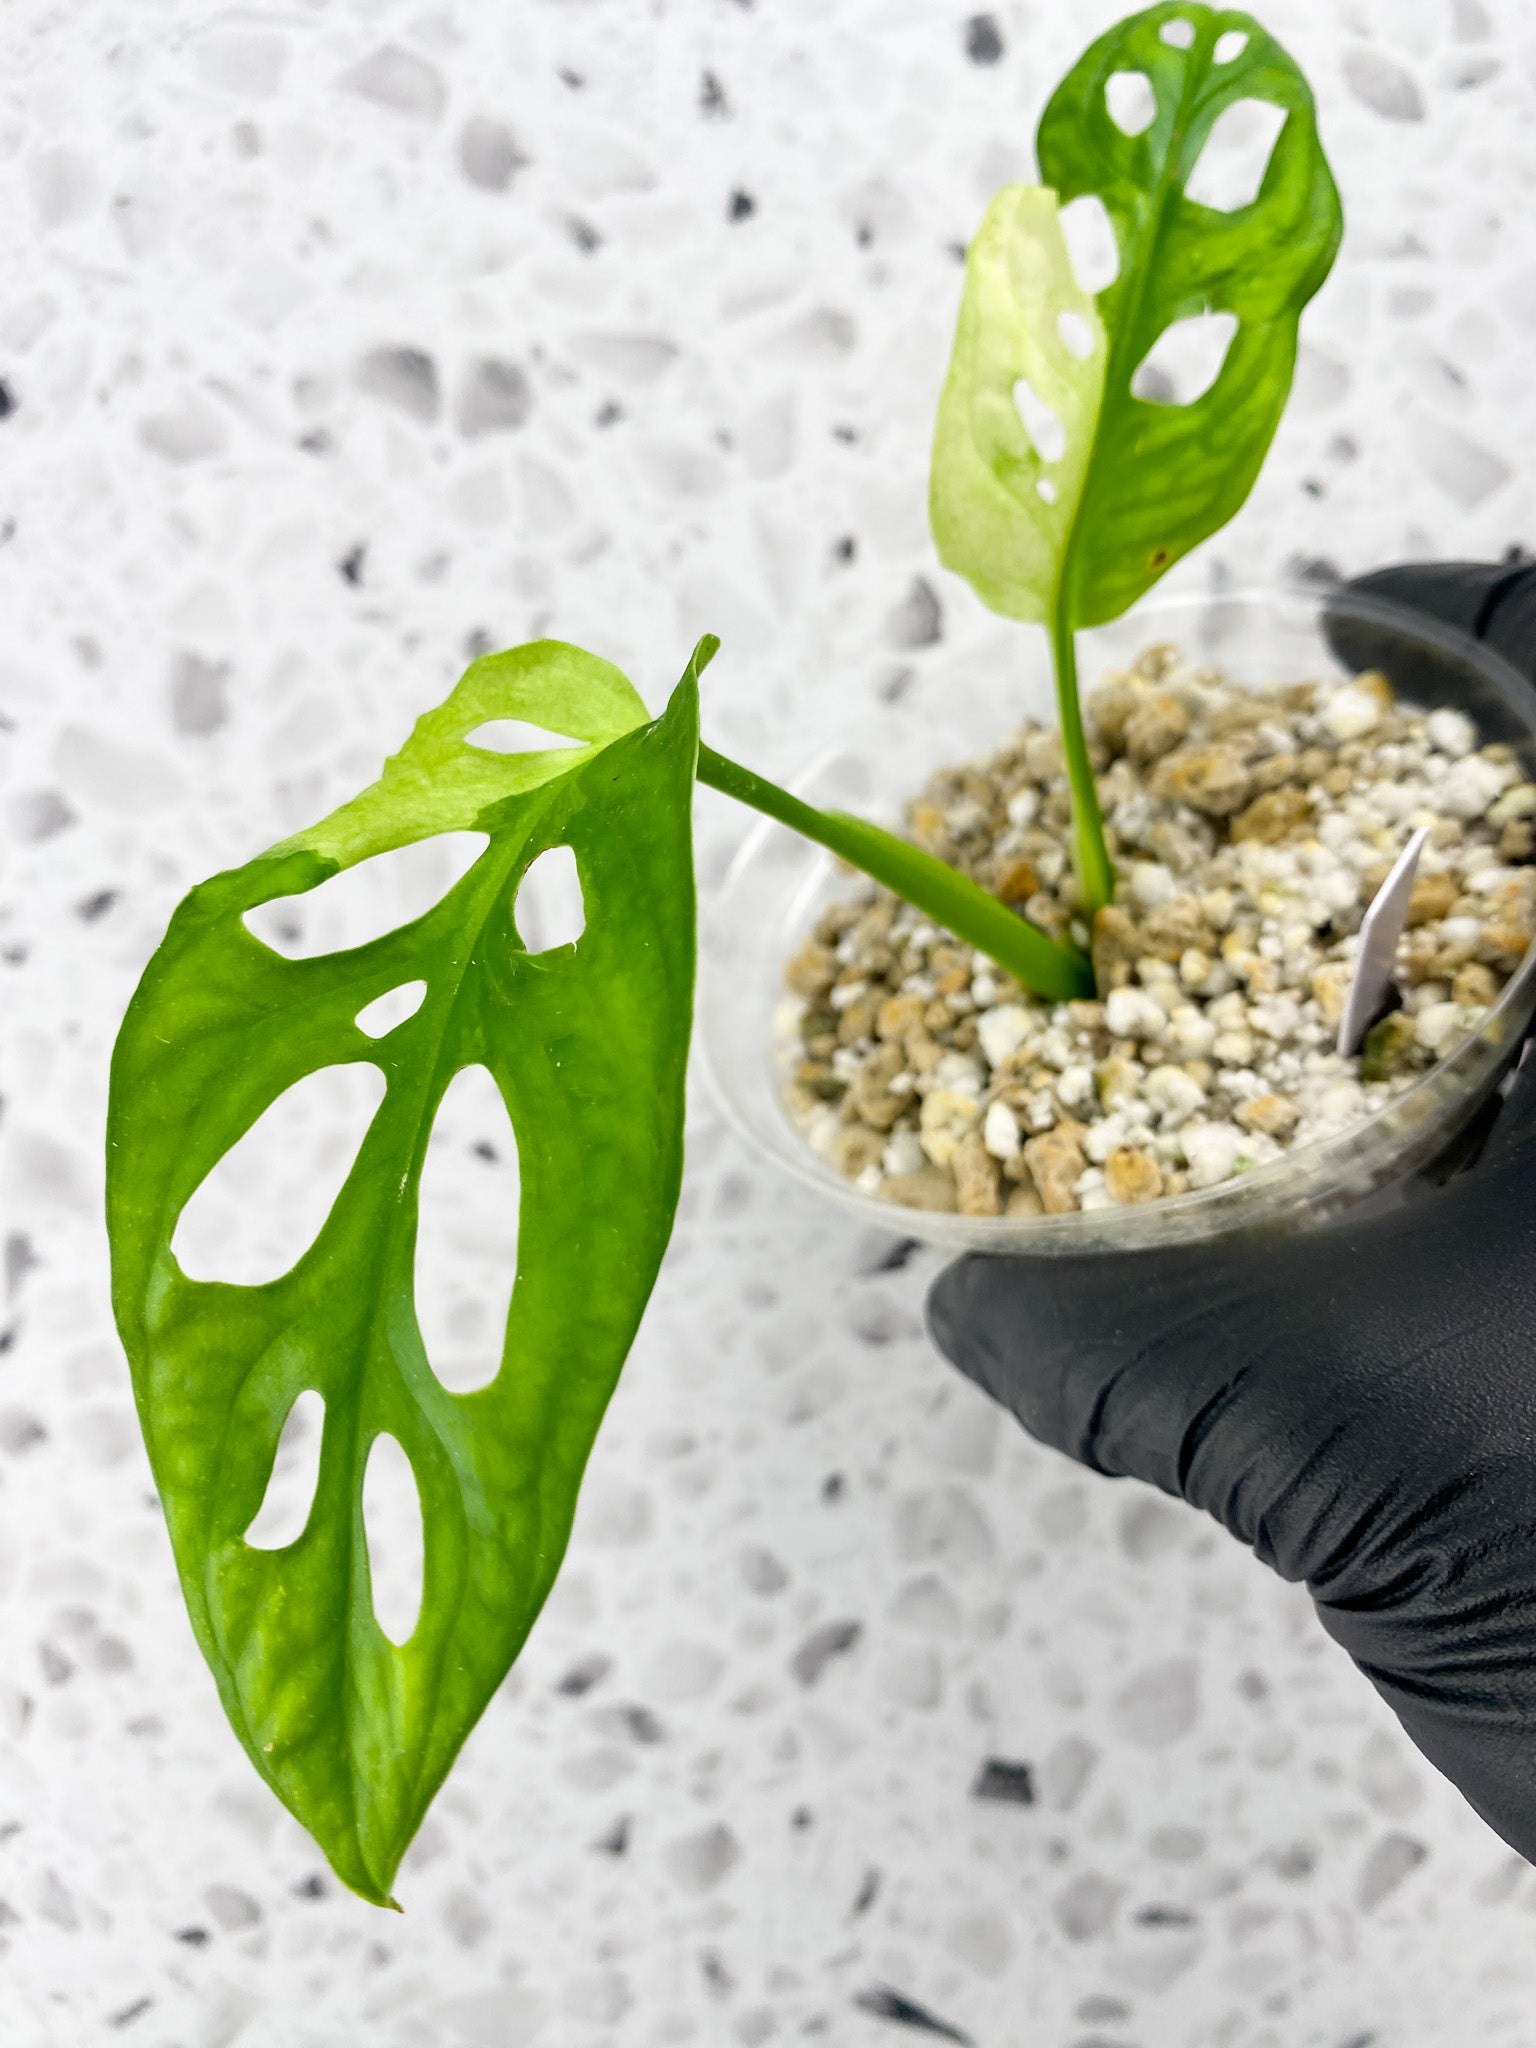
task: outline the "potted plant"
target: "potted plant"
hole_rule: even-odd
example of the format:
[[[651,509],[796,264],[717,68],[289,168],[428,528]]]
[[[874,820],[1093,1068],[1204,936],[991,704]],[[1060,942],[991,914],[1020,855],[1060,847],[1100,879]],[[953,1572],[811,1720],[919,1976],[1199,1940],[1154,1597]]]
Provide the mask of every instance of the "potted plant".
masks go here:
[[[1100,192],[1122,246],[1121,278],[1095,299],[1073,282],[1050,189],[1000,194],[977,241],[936,447],[935,520],[943,553],[997,605],[1050,626],[1062,719],[1059,827],[1071,833],[1071,876],[1046,919],[950,860],[855,816],[782,791],[700,743],[698,681],[716,643],[703,641],[659,718],[610,663],[549,640],[480,659],[363,792],[320,823],[190,892],[145,971],[114,1051],[107,1151],[114,1304],[191,1619],[236,1734],[266,1782],[314,1835],[344,1883],[377,1904],[459,1747],[522,1645],[559,1568],[590,1446],[655,1282],[678,1193],[696,952],[690,801],[704,779],[861,871],[910,917],[964,951],[964,975],[1052,1008],[1149,995],[1129,941],[1114,955],[1116,872],[1091,737],[1078,713],[1074,633],[1115,615],[1233,510],[1249,488],[1285,399],[1299,311],[1330,262],[1340,223],[1304,80],[1249,18],[1163,4],[1123,24],[1091,49],[1051,102],[1041,129],[1042,168],[1061,195]],[[517,1272],[498,1373],[476,1392],[451,1393],[424,1347],[413,1289],[419,1185],[432,1122],[456,1073],[487,1068],[516,1132],[521,1184]],[[191,1279],[172,1248],[181,1217],[217,1165],[292,1090],[332,1066],[368,1070],[384,1092],[322,1228],[289,1270],[256,1286]],[[346,952],[287,959],[257,938],[246,920],[391,850],[454,831],[482,837],[471,868],[423,917]],[[376,1618],[361,1500],[368,1459],[386,1438],[408,1459],[424,1511],[425,1557],[421,1608],[402,1642]],[[1202,219],[1182,189],[1222,108],[1256,94],[1288,110],[1260,196],[1228,218]],[[1232,304],[1240,330],[1209,398],[1153,419],[1130,381],[1163,325],[1213,301]],[[286,1419],[302,1394],[325,1403],[317,1484],[302,1535],[277,1550],[250,1542]],[[561,846],[575,856],[585,921],[577,940],[539,949],[519,926],[521,888],[538,857]],[[1156,106],[1140,137],[1111,119],[1108,81],[1129,70],[1143,76]],[[1067,432],[1057,455],[1029,436],[1014,396],[1023,378]],[[557,743],[498,752],[486,727],[523,720]],[[1497,1050],[1479,1039],[1460,1091],[1491,1081]],[[1095,1221],[1074,1212],[1039,1226],[1087,1231]],[[1029,1218],[963,1218],[1017,1230]]]

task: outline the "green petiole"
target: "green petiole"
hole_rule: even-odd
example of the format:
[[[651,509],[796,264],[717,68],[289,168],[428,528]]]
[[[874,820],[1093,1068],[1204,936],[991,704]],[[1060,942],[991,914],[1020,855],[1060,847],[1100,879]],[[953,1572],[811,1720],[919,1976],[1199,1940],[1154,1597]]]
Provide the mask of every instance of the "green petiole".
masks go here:
[[[1115,883],[1113,866],[1107,850],[1093,771],[1088,755],[1080,708],[1075,643],[1064,585],[1054,610],[1049,627],[1064,761],[1071,793],[1074,834],[1074,865],[1084,912],[1089,920],[1113,899]]]
[[[1093,996],[1094,986],[1091,965],[1077,949],[1057,943],[945,863],[879,827],[845,813],[820,811],[701,743],[697,779],[793,829],[895,892],[966,944],[973,946],[1035,993],[1056,1002]]]

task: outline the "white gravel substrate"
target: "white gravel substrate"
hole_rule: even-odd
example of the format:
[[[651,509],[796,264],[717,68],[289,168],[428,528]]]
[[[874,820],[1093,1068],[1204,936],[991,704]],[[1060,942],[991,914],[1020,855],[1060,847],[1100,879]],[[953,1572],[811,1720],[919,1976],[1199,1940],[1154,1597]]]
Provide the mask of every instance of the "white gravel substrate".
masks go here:
[[[1397,703],[1383,675],[1248,690],[1158,644],[1102,683],[1085,708],[1118,887],[1116,905],[1084,922],[1070,864],[1068,791],[1055,734],[1029,724],[991,759],[939,772],[908,813],[910,835],[1043,927],[1092,951],[1101,1000],[1047,1005],[889,893],[866,884],[827,910],[788,966],[779,1029],[787,1108],[813,1149],[866,1191],[909,1206],[980,1215],[1062,1213],[1144,1202],[1214,1184],[1347,1129],[1413,1082],[1476,1026],[1531,943],[1536,916],[1535,789],[1506,745],[1483,745],[1464,714]],[[1429,828],[1396,969],[1402,1007],[1376,1024],[1358,1057],[1333,1050],[1363,914],[1409,834]]]

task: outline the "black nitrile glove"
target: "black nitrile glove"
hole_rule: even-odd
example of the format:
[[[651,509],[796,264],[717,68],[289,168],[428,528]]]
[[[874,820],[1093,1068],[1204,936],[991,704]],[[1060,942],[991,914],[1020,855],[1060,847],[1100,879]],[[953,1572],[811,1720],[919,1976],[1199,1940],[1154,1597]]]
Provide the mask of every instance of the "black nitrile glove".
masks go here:
[[[1044,1442],[1104,1474],[1140,1478],[1211,1513],[1287,1579],[1306,1581],[1322,1622],[1390,1703],[1412,1740],[1512,1847],[1536,1862],[1536,1053],[1517,1074],[1481,1160],[1471,1171],[1387,1214],[1339,1222],[1310,1234],[1112,1256],[967,1258],[942,1273],[928,1300],[929,1328],[941,1350]],[[1477,632],[1536,682],[1536,570],[1435,565],[1380,571],[1357,586]]]

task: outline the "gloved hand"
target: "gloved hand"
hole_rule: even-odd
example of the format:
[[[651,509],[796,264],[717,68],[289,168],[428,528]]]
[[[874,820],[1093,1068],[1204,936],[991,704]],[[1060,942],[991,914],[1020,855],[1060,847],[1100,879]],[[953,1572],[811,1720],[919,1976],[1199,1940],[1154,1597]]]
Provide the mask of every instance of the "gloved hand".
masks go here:
[[[1383,1216],[1340,1220],[1309,1235],[1110,1256],[966,1258],[943,1272],[928,1298],[929,1329],[940,1349],[1044,1442],[1103,1474],[1140,1478],[1209,1512],[1286,1578],[1307,1583],[1322,1622],[1392,1706],[1412,1740],[1512,1847],[1536,1862],[1536,1052],[1517,1073],[1483,1156],[1469,1173]],[[1437,565],[1379,571],[1356,586],[1430,613],[1488,640],[1536,683],[1536,569]]]

